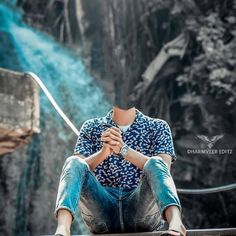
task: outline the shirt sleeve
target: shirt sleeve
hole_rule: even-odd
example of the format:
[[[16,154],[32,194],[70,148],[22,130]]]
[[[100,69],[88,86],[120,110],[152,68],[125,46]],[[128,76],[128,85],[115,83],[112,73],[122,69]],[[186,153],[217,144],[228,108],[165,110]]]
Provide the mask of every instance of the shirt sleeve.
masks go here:
[[[157,131],[155,135],[154,142],[154,155],[160,154],[162,153],[169,154],[172,158],[172,163],[177,159],[174,148],[173,140],[171,131],[169,126],[167,122],[162,120],[161,120],[159,125],[157,127]]]
[[[78,136],[74,150],[74,154],[80,154],[84,156],[85,157],[87,157],[93,154],[93,144],[91,134],[92,130],[92,126],[90,122],[86,121],[85,121],[82,126],[80,130],[79,136]]]

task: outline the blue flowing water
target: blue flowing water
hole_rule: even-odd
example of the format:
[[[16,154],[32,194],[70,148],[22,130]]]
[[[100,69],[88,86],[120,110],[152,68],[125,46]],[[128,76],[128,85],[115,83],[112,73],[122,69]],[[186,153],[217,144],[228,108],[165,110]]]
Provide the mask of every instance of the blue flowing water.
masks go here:
[[[23,22],[22,17],[22,12],[14,6],[16,1],[5,1],[5,3],[0,2],[0,67],[20,71],[31,71],[38,75],[49,90],[59,105],[77,127],[79,128],[82,122],[90,118],[105,115],[111,107],[109,103],[106,99],[105,95],[84,65],[81,58],[75,53],[63,47],[51,37],[44,33],[34,29]],[[16,191],[7,196],[13,203],[5,211],[10,213],[14,212],[14,216],[9,219],[0,213],[2,219],[0,223],[0,228],[5,230],[4,236],[10,231],[10,235],[25,236],[32,235],[53,234],[55,229],[55,223],[53,220],[53,213],[60,171],[64,162],[65,158],[72,154],[76,138],[75,134],[67,127],[51,105],[44,94],[40,91],[40,134],[34,135],[30,143],[11,154],[9,161],[9,165],[15,166],[16,173],[20,173],[20,179],[10,180],[3,180]],[[72,233],[76,234],[87,232],[83,225],[79,215],[75,220],[72,226]],[[21,162],[18,160],[25,160],[23,167],[14,163]]]

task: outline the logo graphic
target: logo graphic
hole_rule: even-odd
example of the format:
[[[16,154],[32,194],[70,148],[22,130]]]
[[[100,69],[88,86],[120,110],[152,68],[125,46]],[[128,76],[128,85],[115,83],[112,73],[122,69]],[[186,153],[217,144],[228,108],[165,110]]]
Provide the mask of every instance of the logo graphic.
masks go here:
[[[197,139],[198,138],[205,143],[206,143],[207,147],[210,149],[214,146],[216,142],[223,138],[224,135],[218,135],[212,136],[212,138],[209,137],[204,135],[196,135]]]

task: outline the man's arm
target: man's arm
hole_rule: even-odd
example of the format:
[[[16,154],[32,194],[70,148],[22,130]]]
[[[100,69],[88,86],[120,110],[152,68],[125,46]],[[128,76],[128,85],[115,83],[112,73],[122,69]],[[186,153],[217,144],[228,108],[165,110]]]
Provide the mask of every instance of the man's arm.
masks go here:
[[[130,162],[136,166],[142,170],[146,162],[150,157],[148,157],[137,151],[131,148],[130,147],[127,154],[124,159]],[[171,166],[171,156],[167,154],[158,154],[158,156],[160,156],[167,165],[169,170],[170,170]]]
[[[78,153],[74,153],[74,155],[76,155],[85,160],[88,165],[89,165],[91,171],[92,170],[93,170],[103,161],[111,154],[111,150],[109,146],[105,143],[104,143],[102,148],[97,152],[93,154],[88,157],[84,157],[84,156]]]

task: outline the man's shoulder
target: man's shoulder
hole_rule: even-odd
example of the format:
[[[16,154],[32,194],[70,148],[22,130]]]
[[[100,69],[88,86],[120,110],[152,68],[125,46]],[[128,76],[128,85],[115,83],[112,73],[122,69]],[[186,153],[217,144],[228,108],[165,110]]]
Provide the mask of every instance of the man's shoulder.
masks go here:
[[[166,122],[164,119],[156,118],[151,117],[143,114],[143,121],[149,125],[150,126],[155,128],[159,127],[168,126],[167,120]]]
[[[87,128],[94,128],[98,127],[103,123],[104,119],[104,117],[95,117],[97,118],[92,118],[85,121],[84,122],[82,125],[82,127]]]

